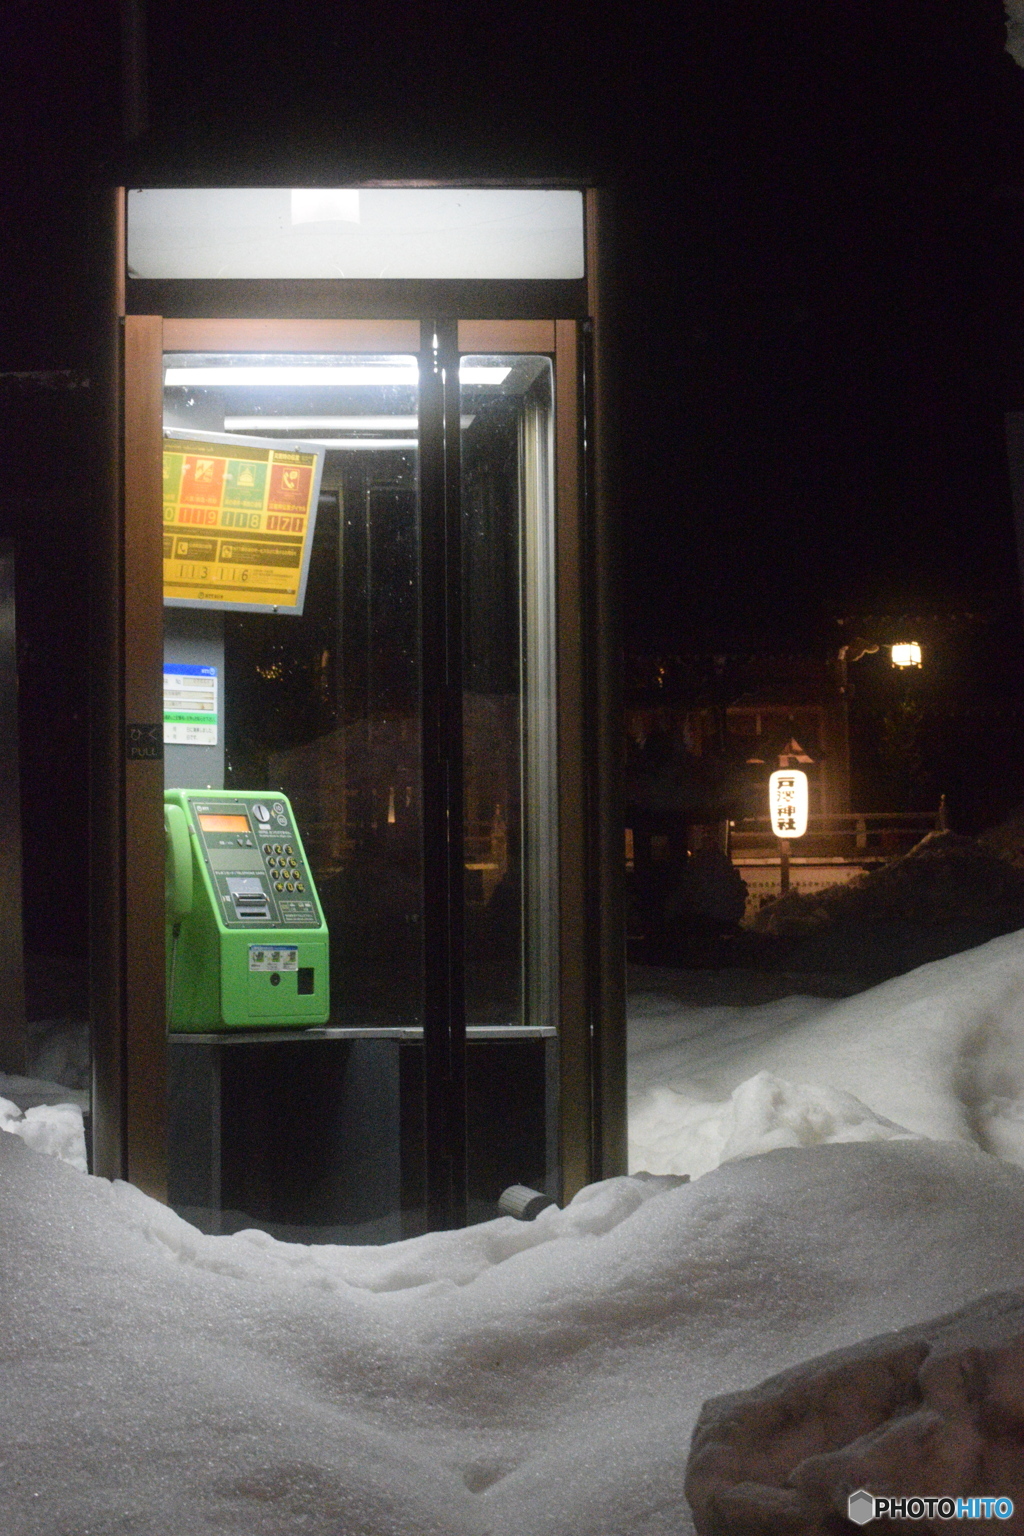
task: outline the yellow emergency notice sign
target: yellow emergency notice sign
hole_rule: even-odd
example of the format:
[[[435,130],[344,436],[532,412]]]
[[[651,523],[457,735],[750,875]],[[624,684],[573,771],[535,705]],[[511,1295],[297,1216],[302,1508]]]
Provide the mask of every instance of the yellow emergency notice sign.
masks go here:
[[[167,605],[302,614],[325,450],[313,444],[169,430],[163,436],[163,546],[164,598]]]

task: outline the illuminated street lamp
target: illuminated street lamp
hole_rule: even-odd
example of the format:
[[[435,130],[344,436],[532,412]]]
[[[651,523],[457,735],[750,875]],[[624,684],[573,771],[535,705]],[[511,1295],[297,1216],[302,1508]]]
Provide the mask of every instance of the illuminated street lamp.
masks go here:
[[[808,779],[806,773],[797,769],[784,768],[774,771],[769,778],[769,802],[772,830],[779,841],[780,853],[780,892],[784,895],[789,891],[789,839],[803,837],[807,828],[809,800]]]
[[[891,660],[894,667],[902,668],[915,667],[920,668],[922,664],[922,652],[919,642],[897,642],[891,646]]]

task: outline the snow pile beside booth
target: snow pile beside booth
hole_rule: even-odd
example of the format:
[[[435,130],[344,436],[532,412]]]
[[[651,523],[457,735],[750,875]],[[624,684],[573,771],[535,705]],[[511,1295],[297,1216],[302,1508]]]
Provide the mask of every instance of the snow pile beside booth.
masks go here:
[[[87,1162],[84,1117],[89,1105],[89,1092],[69,1088],[63,1083],[42,1077],[0,1073],[0,1129],[18,1135],[33,1149],[62,1159],[83,1173],[87,1171]]]
[[[83,1116],[79,1106],[71,1103],[32,1105],[23,1111],[16,1103],[5,1097],[0,1097],[0,1130],[19,1136],[34,1150],[59,1158],[83,1173],[87,1172],[87,1163]],[[5,1086],[0,1078],[0,1087]]]
[[[1024,934],[1016,933],[921,968],[858,995],[832,1003],[812,998],[788,998],[757,1007],[688,1007],[661,992],[630,999],[630,1168],[696,1176],[728,1159],[778,1147],[917,1136],[969,1144],[1024,1166]]]
[[[810,1355],[949,1310],[1024,1277],[1024,1171],[967,1147],[916,1140],[791,1149],[730,1163],[692,1183],[634,1177],[591,1186],[564,1211],[549,1209],[531,1226],[508,1219],[376,1249],[306,1248],[254,1234],[207,1238],[134,1189],[83,1176],[0,1135],[0,1214],[5,1388],[0,1417],[5,1536],[131,1529],[152,1536],[210,1529],[279,1536],[359,1530],[362,1536],[682,1536],[692,1528],[682,1490],[692,1425],[707,1397],[752,1385]]]

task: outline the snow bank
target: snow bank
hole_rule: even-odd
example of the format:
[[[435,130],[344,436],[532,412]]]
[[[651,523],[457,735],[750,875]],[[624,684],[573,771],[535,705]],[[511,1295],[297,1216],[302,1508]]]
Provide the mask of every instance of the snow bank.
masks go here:
[[[697,1176],[729,1158],[779,1146],[913,1135],[968,1143],[1024,1166],[1024,933],[1004,935],[972,951],[929,964],[861,994],[834,1003],[795,997],[759,1007],[686,1009],[667,997],[649,994],[630,999],[630,1168]]]
[[[5,1389],[0,1402],[0,1452],[5,1536],[127,1531],[164,1536],[211,1529],[261,1535],[380,1536],[682,1536],[692,1529],[682,1487],[692,1424],[707,1397],[750,1386],[808,1356],[953,1309],[1024,1275],[1024,1172],[965,1146],[901,1140],[784,1150],[727,1164],[694,1183],[628,1177],[595,1186],[530,1227],[507,1219],[378,1249],[304,1248],[253,1234],[205,1237],[135,1190],[88,1177],[0,1135],[0,1259]]]
[[[35,1104],[24,1110],[10,1099],[0,1096],[0,1130],[19,1136],[34,1150],[54,1156],[68,1163],[82,1173],[87,1172],[87,1162],[83,1115],[80,1107],[75,1103]]]
[[[762,1072],[744,1082],[732,1094],[726,1114],[722,1116],[725,1139],[718,1161],[725,1162],[786,1146],[808,1146],[851,1141],[910,1139],[914,1133],[873,1113],[853,1095],[834,1088],[789,1083],[767,1072]]]
[[[682,1489],[693,1422],[706,1399],[746,1389],[808,1358],[936,1316],[1024,1282],[1024,1170],[981,1149],[1024,1163],[1024,936],[1015,934],[834,1004],[793,997],[761,1007],[689,1009],[653,995],[633,1005],[631,1072],[633,1155],[648,1171],[594,1185],[529,1225],[505,1219],[378,1248],[304,1247],[254,1232],[207,1237],[131,1187],[90,1178],[26,1146],[34,1108],[2,1107],[12,1135],[0,1135],[0,1309],[4,1362],[0,1444],[4,1536],[235,1531],[251,1536],[522,1536],[686,1536],[694,1530]]]

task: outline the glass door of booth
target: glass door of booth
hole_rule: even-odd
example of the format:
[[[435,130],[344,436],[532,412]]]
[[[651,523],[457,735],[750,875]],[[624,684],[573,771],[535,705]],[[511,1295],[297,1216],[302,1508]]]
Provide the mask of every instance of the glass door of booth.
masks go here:
[[[419,940],[422,913],[421,687],[419,633],[418,358],[407,354],[164,352],[164,391],[165,463],[197,502],[165,502],[165,672],[168,688],[188,686],[186,669],[206,666],[216,699],[216,724],[207,725],[165,691],[165,777],[167,784],[282,791],[295,813],[330,936],[330,1025],[367,1028],[422,1025]],[[319,478],[316,505],[278,512],[262,461],[231,460],[232,441],[272,445],[313,461]],[[225,486],[212,494],[208,513],[194,476],[206,450],[215,474],[226,461]],[[301,604],[288,603],[287,575],[307,562]],[[197,527],[185,518],[215,516]],[[252,487],[237,486],[247,470]]]
[[[168,1169],[170,1202],[208,1231],[256,1225],[296,1241],[386,1242],[431,1225],[430,1027],[431,975],[445,974],[456,1061],[446,1092],[462,1098],[469,1219],[486,1219],[509,1182],[556,1186],[559,980],[559,806],[556,673],[555,377],[550,351],[462,351],[445,401],[431,405],[430,352],[371,349],[366,325],[349,351],[342,330],[305,323],[301,348],[288,325],[166,322],[159,356],[164,504],[161,548],[164,788],[282,797],[293,817],[329,937],[329,1011],[317,1026],[169,1028],[166,1035]],[[305,454],[318,484],[304,513],[270,493],[274,462]],[[444,894],[431,879],[445,856],[435,845],[439,826],[458,837],[457,878]],[[446,431],[447,493],[431,502],[421,447],[434,454]],[[272,876],[296,873],[271,852]]]

